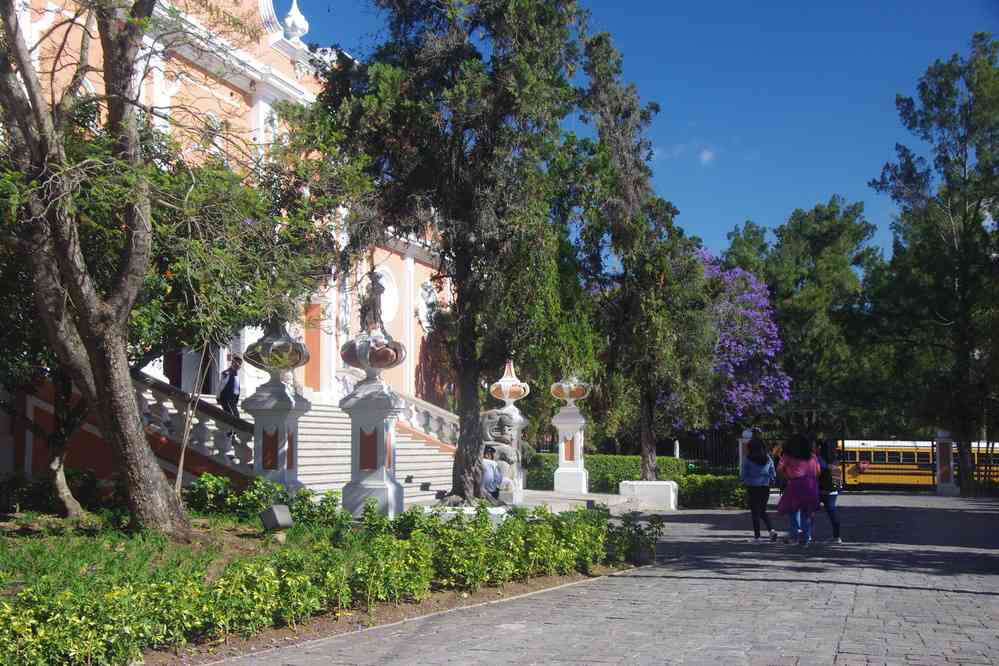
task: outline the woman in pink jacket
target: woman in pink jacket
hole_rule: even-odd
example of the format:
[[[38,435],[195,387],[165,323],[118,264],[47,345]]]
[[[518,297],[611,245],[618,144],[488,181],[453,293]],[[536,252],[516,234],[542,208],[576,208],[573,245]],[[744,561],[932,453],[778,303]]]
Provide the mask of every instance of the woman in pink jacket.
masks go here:
[[[819,507],[818,479],[820,472],[820,467],[817,459],[812,453],[811,441],[803,435],[795,435],[785,445],[777,471],[788,481],[777,507],[778,514],[790,516],[790,527],[785,543],[797,542],[807,546],[812,542],[812,517]]]

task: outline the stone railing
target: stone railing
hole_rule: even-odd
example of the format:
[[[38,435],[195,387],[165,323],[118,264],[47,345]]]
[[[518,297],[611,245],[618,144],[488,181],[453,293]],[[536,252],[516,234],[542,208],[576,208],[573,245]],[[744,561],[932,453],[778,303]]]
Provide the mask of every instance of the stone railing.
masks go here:
[[[245,472],[253,471],[254,430],[252,423],[233,417],[215,405],[199,401],[190,430],[189,447],[204,455],[214,458],[221,463]],[[138,371],[132,373],[138,406],[144,422],[148,427],[178,442],[182,439],[185,423],[185,415],[191,395],[180,389]]]
[[[428,435],[448,444],[456,444],[460,433],[460,424],[458,416],[444,409],[418,398],[400,393],[396,393],[404,401],[405,407],[399,418],[417,431]]]

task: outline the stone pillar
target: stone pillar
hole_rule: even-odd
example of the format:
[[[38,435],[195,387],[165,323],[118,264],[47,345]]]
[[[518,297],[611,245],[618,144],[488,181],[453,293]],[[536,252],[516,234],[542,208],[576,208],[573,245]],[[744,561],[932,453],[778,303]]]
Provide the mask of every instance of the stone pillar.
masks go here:
[[[269,381],[259,387],[251,397],[243,401],[242,408],[254,417],[254,428],[253,468],[256,475],[284,484],[291,491],[301,486],[298,480],[298,421],[300,416],[311,409],[311,403],[303,396],[295,393],[292,388],[282,381],[279,374],[274,374]]]
[[[567,402],[552,419],[552,423],[559,431],[559,465],[554,475],[554,488],[555,492],[578,493],[588,493],[588,474],[584,464],[585,427],[586,421],[574,401],[587,397],[591,387],[572,376],[567,380],[553,384],[551,388],[552,395]]]
[[[738,467],[741,473],[743,461],[745,460],[748,452],[748,445],[753,435],[752,430],[747,428],[743,430],[738,441]]]
[[[379,380],[358,383],[355,390],[340,402],[340,408],[347,412],[351,420],[351,480],[342,489],[342,505],[355,516],[359,516],[369,498],[374,498],[380,511],[391,518],[404,512],[404,488],[395,478],[394,424],[405,405],[390,386]]]
[[[405,347],[391,338],[384,327],[381,314],[381,296],[384,291],[378,273],[373,270],[369,273],[370,286],[361,303],[361,332],[358,337],[343,344],[340,350],[340,356],[345,365],[365,371],[365,379],[357,383],[351,392],[340,401],[339,405],[351,418],[351,481],[342,489],[342,501],[344,508],[355,516],[360,516],[368,499],[374,499],[380,512],[391,518],[404,512],[404,489],[395,478],[394,423],[406,405],[381,377],[382,371],[395,367],[404,362],[406,355]]]
[[[954,443],[951,435],[948,431],[940,430],[937,434],[934,450],[935,460],[935,471],[936,491],[938,495],[955,496],[960,495],[960,488],[957,482],[953,461]]]
[[[298,418],[311,408],[311,403],[282,380],[282,376],[309,361],[309,350],[304,344],[290,337],[279,319],[273,319],[267,323],[265,335],[247,348],[243,356],[246,362],[269,373],[269,380],[258,387],[254,394],[243,401],[242,408],[254,416],[254,445],[253,468],[256,475],[285,484],[289,490],[295,490],[301,485],[298,481]]]
[[[513,427],[513,431],[511,444],[516,451],[516,462],[512,467],[509,487],[500,488],[499,500],[509,505],[522,504],[525,483],[523,466],[520,460],[520,453],[521,431],[526,422],[519,409],[515,406],[515,402],[527,396],[531,392],[528,384],[519,380],[516,376],[512,358],[505,363],[504,375],[490,386],[490,395],[495,398],[504,402],[504,407],[493,411],[509,419]]]

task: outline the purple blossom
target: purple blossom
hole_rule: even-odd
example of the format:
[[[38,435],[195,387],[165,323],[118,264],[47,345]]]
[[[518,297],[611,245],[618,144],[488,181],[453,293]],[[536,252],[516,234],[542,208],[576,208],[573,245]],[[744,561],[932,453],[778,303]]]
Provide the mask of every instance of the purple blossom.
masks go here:
[[[770,413],[778,403],[785,401],[790,397],[790,378],[783,372],[777,360],[782,346],[766,286],[753,274],[740,268],[723,269],[707,251],[701,250],[699,254],[705,268],[705,275],[713,282],[716,294],[712,307],[719,334],[715,352],[715,370],[716,384],[712,401],[713,416],[716,427],[731,425],[760,413]]]

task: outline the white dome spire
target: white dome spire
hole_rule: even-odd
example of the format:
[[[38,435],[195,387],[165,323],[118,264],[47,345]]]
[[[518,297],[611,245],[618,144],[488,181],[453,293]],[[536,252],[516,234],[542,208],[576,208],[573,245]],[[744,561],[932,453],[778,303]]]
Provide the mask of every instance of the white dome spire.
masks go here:
[[[309,23],[299,9],[297,0],[293,0],[291,8],[283,21],[285,37],[291,41],[301,41],[301,37],[308,33],[309,27]]]

